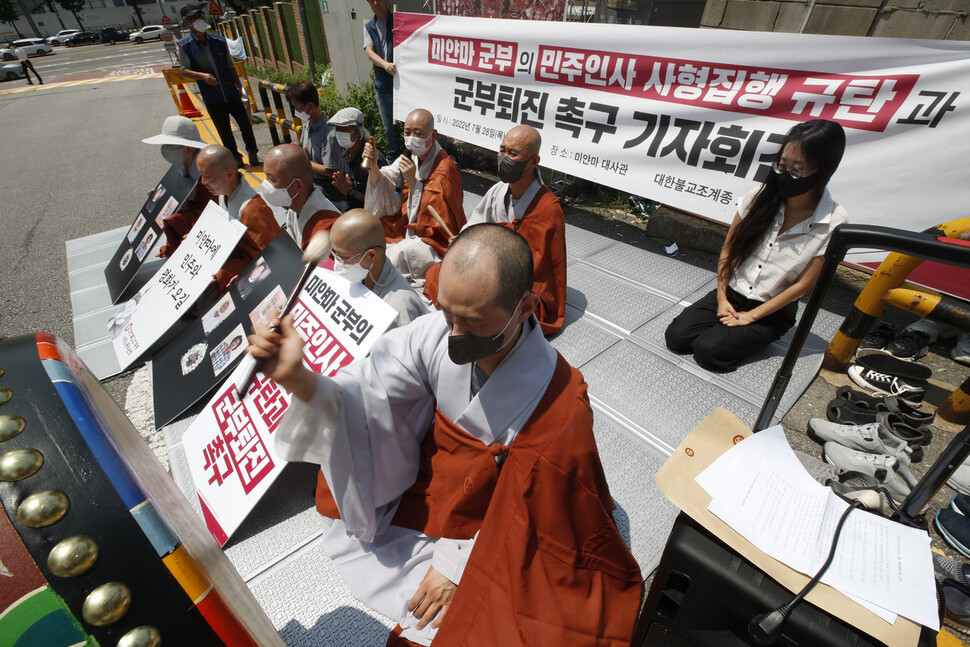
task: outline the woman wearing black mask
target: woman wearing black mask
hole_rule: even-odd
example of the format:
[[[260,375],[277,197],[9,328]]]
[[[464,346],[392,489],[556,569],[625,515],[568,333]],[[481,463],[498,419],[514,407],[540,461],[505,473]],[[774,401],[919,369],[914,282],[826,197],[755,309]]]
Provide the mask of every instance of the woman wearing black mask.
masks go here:
[[[815,120],[795,125],[788,133],[764,183],[739,199],[738,209],[719,257],[717,289],[685,309],[668,327],[665,333],[667,347],[676,352],[692,353],[700,366],[713,371],[733,371],[741,359],[751,356],[784,334],[794,324],[798,298],[813,286],[821,270],[825,250],[834,227],[847,221],[845,210],[834,201],[826,186],[841,161],[845,146],[845,133],[839,124],[825,120]]]

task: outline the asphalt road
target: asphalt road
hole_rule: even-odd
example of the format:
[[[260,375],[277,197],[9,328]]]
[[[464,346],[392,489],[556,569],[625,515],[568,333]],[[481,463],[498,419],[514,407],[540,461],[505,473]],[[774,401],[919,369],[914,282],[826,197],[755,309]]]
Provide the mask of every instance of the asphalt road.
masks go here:
[[[125,74],[146,73],[159,70],[162,66],[170,64],[170,59],[160,40],[142,44],[120,43],[113,45],[96,44],[73,47],[59,46],[53,48],[53,53],[46,56],[31,57],[31,61],[46,83],[52,82],[104,77],[114,74]],[[26,84],[23,80],[0,83],[0,90],[8,89],[12,86]]]

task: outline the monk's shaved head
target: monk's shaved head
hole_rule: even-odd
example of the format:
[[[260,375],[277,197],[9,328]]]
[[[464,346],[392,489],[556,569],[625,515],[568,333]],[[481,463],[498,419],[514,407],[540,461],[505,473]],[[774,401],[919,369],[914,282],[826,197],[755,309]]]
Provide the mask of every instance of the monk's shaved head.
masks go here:
[[[229,169],[235,170],[238,168],[234,157],[231,151],[226,147],[219,145],[210,145],[201,151],[196,159],[196,163],[200,169],[205,168],[214,172]]]
[[[537,129],[529,125],[522,124],[514,127],[507,132],[502,141],[502,145],[521,151],[525,152],[528,157],[532,157],[539,154],[541,143],[541,135]]]
[[[409,113],[406,119],[406,124],[410,124],[419,125],[429,132],[435,128],[433,115],[428,110],[418,108]]]
[[[293,179],[301,179],[308,185],[312,184],[312,170],[309,157],[301,147],[295,144],[281,144],[270,149],[264,160],[264,172],[276,178],[276,183],[280,183],[284,186],[288,185]]]
[[[486,223],[464,228],[452,242],[445,256],[441,271],[463,273],[473,269],[488,269],[488,274],[494,277],[497,288],[494,304],[511,314],[523,297],[531,291],[534,278],[533,259],[532,251],[527,242],[520,234],[502,225]],[[484,286],[468,285],[468,289],[480,289]]]
[[[348,211],[335,220],[330,233],[333,248],[348,256],[354,255],[371,248],[377,248],[384,249],[386,245],[384,228],[376,216],[364,209],[353,209]]]

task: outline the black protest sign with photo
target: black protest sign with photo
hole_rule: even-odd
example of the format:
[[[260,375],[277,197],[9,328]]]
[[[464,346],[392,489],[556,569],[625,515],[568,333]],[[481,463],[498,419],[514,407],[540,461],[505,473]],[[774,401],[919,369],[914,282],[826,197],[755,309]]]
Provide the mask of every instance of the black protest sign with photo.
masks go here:
[[[208,310],[152,357],[152,369],[155,425],[158,429],[177,417],[230,375],[248,346],[248,337],[256,323],[269,324],[274,310],[281,309],[300,276],[303,267],[302,252],[287,232],[281,232],[264,250],[262,254],[240,273],[232,284]]]
[[[162,234],[162,221],[177,211],[192,192],[197,183],[190,177],[186,177],[172,165],[154,189],[149,192],[146,201],[105,269],[105,277],[112,303],[116,303],[121,297],[148,256],[150,251]]]

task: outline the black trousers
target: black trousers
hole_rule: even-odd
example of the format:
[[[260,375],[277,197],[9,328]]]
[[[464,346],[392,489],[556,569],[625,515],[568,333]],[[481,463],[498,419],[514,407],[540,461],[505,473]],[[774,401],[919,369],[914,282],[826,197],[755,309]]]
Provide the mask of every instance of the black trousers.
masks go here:
[[[206,108],[210,115],[224,146],[230,150],[235,156],[239,154],[230,124],[230,115],[235,120],[244,140],[247,152],[255,153],[258,148],[249,118],[249,114],[241,100],[241,98],[231,102],[223,104],[206,104]]]
[[[666,345],[670,350],[680,353],[692,353],[696,362],[705,369],[717,372],[735,371],[740,360],[749,357],[780,337],[794,324],[798,302],[793,302],[780,310],[760,320],[745,326],[728,327],[721,324],[717,317],[717,293],[715,289],[687,308],[671,322],[665,332]],[[727,294],[728,299],[737,312],[748,311],[762,304],[762,302],[746,298],[729,288]]]
[[[30,61],[21,61],[21,64],[24,75],[27,80],[29,84],[32,84],[28,71],[32,71],[40,84],[44,84],[39,74],[34,67]]]

